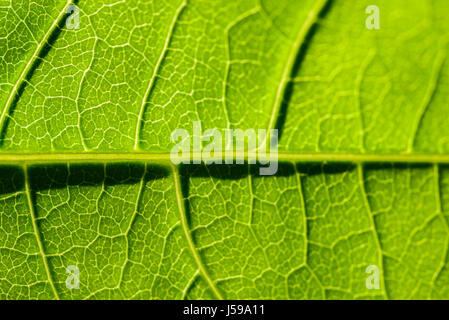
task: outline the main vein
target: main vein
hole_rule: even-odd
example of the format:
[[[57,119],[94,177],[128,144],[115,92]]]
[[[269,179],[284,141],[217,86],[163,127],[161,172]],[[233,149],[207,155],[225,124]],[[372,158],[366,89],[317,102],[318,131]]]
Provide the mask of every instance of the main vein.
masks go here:
[[[234,152],[233,157],[235,164],[240,160],[246,161],[255,159],[261,162],[267,161],[309,163],[408,163],[449,164],[449,154],[412,154],[408,153],[388,154],[346,153],[335,153],[331,152],[309,153],[280,152],[276,155],[272,154],[261,157],[254,153],[244,153]],[[170,153],[120,152],[110,153],[106,152],[102,153],[98,152],[70,152],[66,153],[0,153],[0,164],[16,165],[29,164],[73,163],[96,163],[119,162],[149,162],[167,164],[171,164],[171,157]],[[203,162],[210,162],[224,160],[224,154],[213,157],[202,155]],[[185,162],[200,157],[200,154],[192,153],[179,159]]]

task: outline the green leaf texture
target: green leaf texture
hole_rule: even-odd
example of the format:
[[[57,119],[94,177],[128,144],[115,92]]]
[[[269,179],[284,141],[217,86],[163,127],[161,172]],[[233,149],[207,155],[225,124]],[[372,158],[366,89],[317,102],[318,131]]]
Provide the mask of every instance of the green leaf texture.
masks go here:
[[[0,0],[0,299],[449,299],[449,43],[448,0],[153,0],[121,0],[75,1],[80,17],[79,29],[66,27],[68,0]],[[204,128],[279,129],[280,170],[273,176],[259,176],[258,165],[171,165],[168,154],[173,145],[169,134],[178,127],[192,131],[192,121],[201,121]],[[365,25],[367,5],[380,7],[380,30],[368,30]],[[368,289],[366,267],[374,265],[380,269],[380,289]],[[77,266],[80,277],[80,289],[67,289],[67,266]]]

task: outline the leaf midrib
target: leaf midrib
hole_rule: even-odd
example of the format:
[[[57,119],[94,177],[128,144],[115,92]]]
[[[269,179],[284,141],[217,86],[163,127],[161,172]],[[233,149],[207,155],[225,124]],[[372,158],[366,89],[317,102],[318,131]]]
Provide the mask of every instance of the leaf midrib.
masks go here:
[[[241,152],[234,152],[233,159],[234,164],[239,160],[247,161],[256,159],[260,162],[278,161],[279,162],[294,162],[315,163],[319,162],[342,163],[418,163],[441,164],[449,164],[449,154],[426,154],[398,153],[392,154],[356,153],[320,152],[315,153],[287,152],[279,152],[277,156],[271,155],[260,157],[254,152],[245,153]],[[55,153],[50,152],[48,153],[0,153],[0,164],[33,164],[66,163],[94,163],[117,162],[150,162],[171,164],[170,152],[161,153],[159,152],[77,152]],[[223,156],[210,157],[212,156],[202,157],[202,161],[215,161],[220,159],[224,160],[224,153]],[[191,153],[189,158],[188,156],[179,158],[184,161],[195,158],[198,153]]]

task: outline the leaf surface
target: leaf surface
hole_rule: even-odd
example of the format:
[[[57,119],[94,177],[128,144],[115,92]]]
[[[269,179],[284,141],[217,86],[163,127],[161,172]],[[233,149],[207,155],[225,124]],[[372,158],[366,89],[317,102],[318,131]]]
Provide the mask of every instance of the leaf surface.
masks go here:
[[[447,124],[449,83],[447,1],[379,0],[381,30],[368,30],[365,26],[367,1],[283,0],[208,1],[204,0],[130,1],[78,1],[80,29],[66,27],[68,1],[0,0],[0,289],[1,299],[206,299],[449,299],[449,223],[449,128]],[[280,170],[273,176],[259,176],[258,165],[171,165],[168,154],[175,143],[170,141],[170,132],[181,127],[192,133],[192,121],[201,121],[203,129],[279,129]],[[380,273],[380,289],[367,289],[367,266],[377,266]],[[69,265],[79,269],[81,288],[69,290],[66,285]]]

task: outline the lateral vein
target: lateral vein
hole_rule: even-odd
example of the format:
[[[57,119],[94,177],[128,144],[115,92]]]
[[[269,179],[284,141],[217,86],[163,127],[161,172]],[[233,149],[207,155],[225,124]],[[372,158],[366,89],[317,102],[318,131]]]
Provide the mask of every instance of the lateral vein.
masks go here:
[[[4,133],[5,127],[6,118],[9,113],[14,100],[22,83],[23,83],[31,69],[34,63],[39,56],[45,46],[48,42],[49,38],[65,16],[66,14],[66,9],[72,2],[72,0],[69,0],[61,11],[58,16],[48,30],[37,47],[31,58],[26,65],[18,79],[14,85],[3,110],[0,116],[0,133]]]
[[[156,78],[163,61],[165,57],[173,35],[175,27],[183,10],[184,10],[187,5],[187,0],[185,0],[181,5],[176,11],[168,32],[165,43],[158,60],[156,63],[153,74],[150,80],[146,91],[143,97],[142,103],[139,112],[136,129],[135,138],[134,149],[137,150],[138,148],[139,140],[142,124],[144,111],[150,95],[155,83]]]
[[[291,79],[291,74],[293,70],[298,53],[312,27],[315,23],[319,15],[326,5],[329,0],[317,0],[314,6],[307,16],[306,20],[303,25],[300,29],[294,41],[290,51],[288,57],[280,83],[278,88],[276,94],[274,105],[268,127],[268,132],[274,128],[276,123],[285,93],[287,86]]]
[[[28,167],[25,165],[23,168],[24,172],[25,188],[29,209],[30,211],[32,224],[38,246],[43,262],[47,277],[49,283],[51,287],[56,299],[59,300],[59,295],[54,284],[49,266],[48,264],[47,257],[44,250],[42,241],[37,225],[37,219],[32,199],[31,194],[31,190],[28,175]]]
[[[223,297],[213,282],[204,266],[197,250],[194,244],[188,224],[186,214],[184,203],[184,199],[182,194],[181,185],[181,178],[179,172],[179,167],[173,165],[171,166],[174,179],[175,189],[178,206],[182,228],[190,250],[196,263],[198,267],[199,271],[206,281],[217,299],[223,300]]]
[[[385,268],[384,263],[382,246],[379,238],[370,203],[369,202],[365,187],[363,168],[362,164],[358,164],[357,167],[359,185],[363,200],[365,208],[369,217],[369,219],[373,236],[378,253],[378,262],[382,271],[381,277],[382,287],[382,292],[385,298],[388,300],[388,294],[386,286],[385,277]]]
[[[412,152],[415,145],[418,134],[419,128],[422,123],[427,110],[428,110],[434,98],[437,91],[439,81],[442,69],[447,56],[447,52],[442,50],[437,54],[431,74],[430,79],[429,85],[427,89],[422,103],[418,111],[416,120],[415,121],[408,144],[408,152]]]

